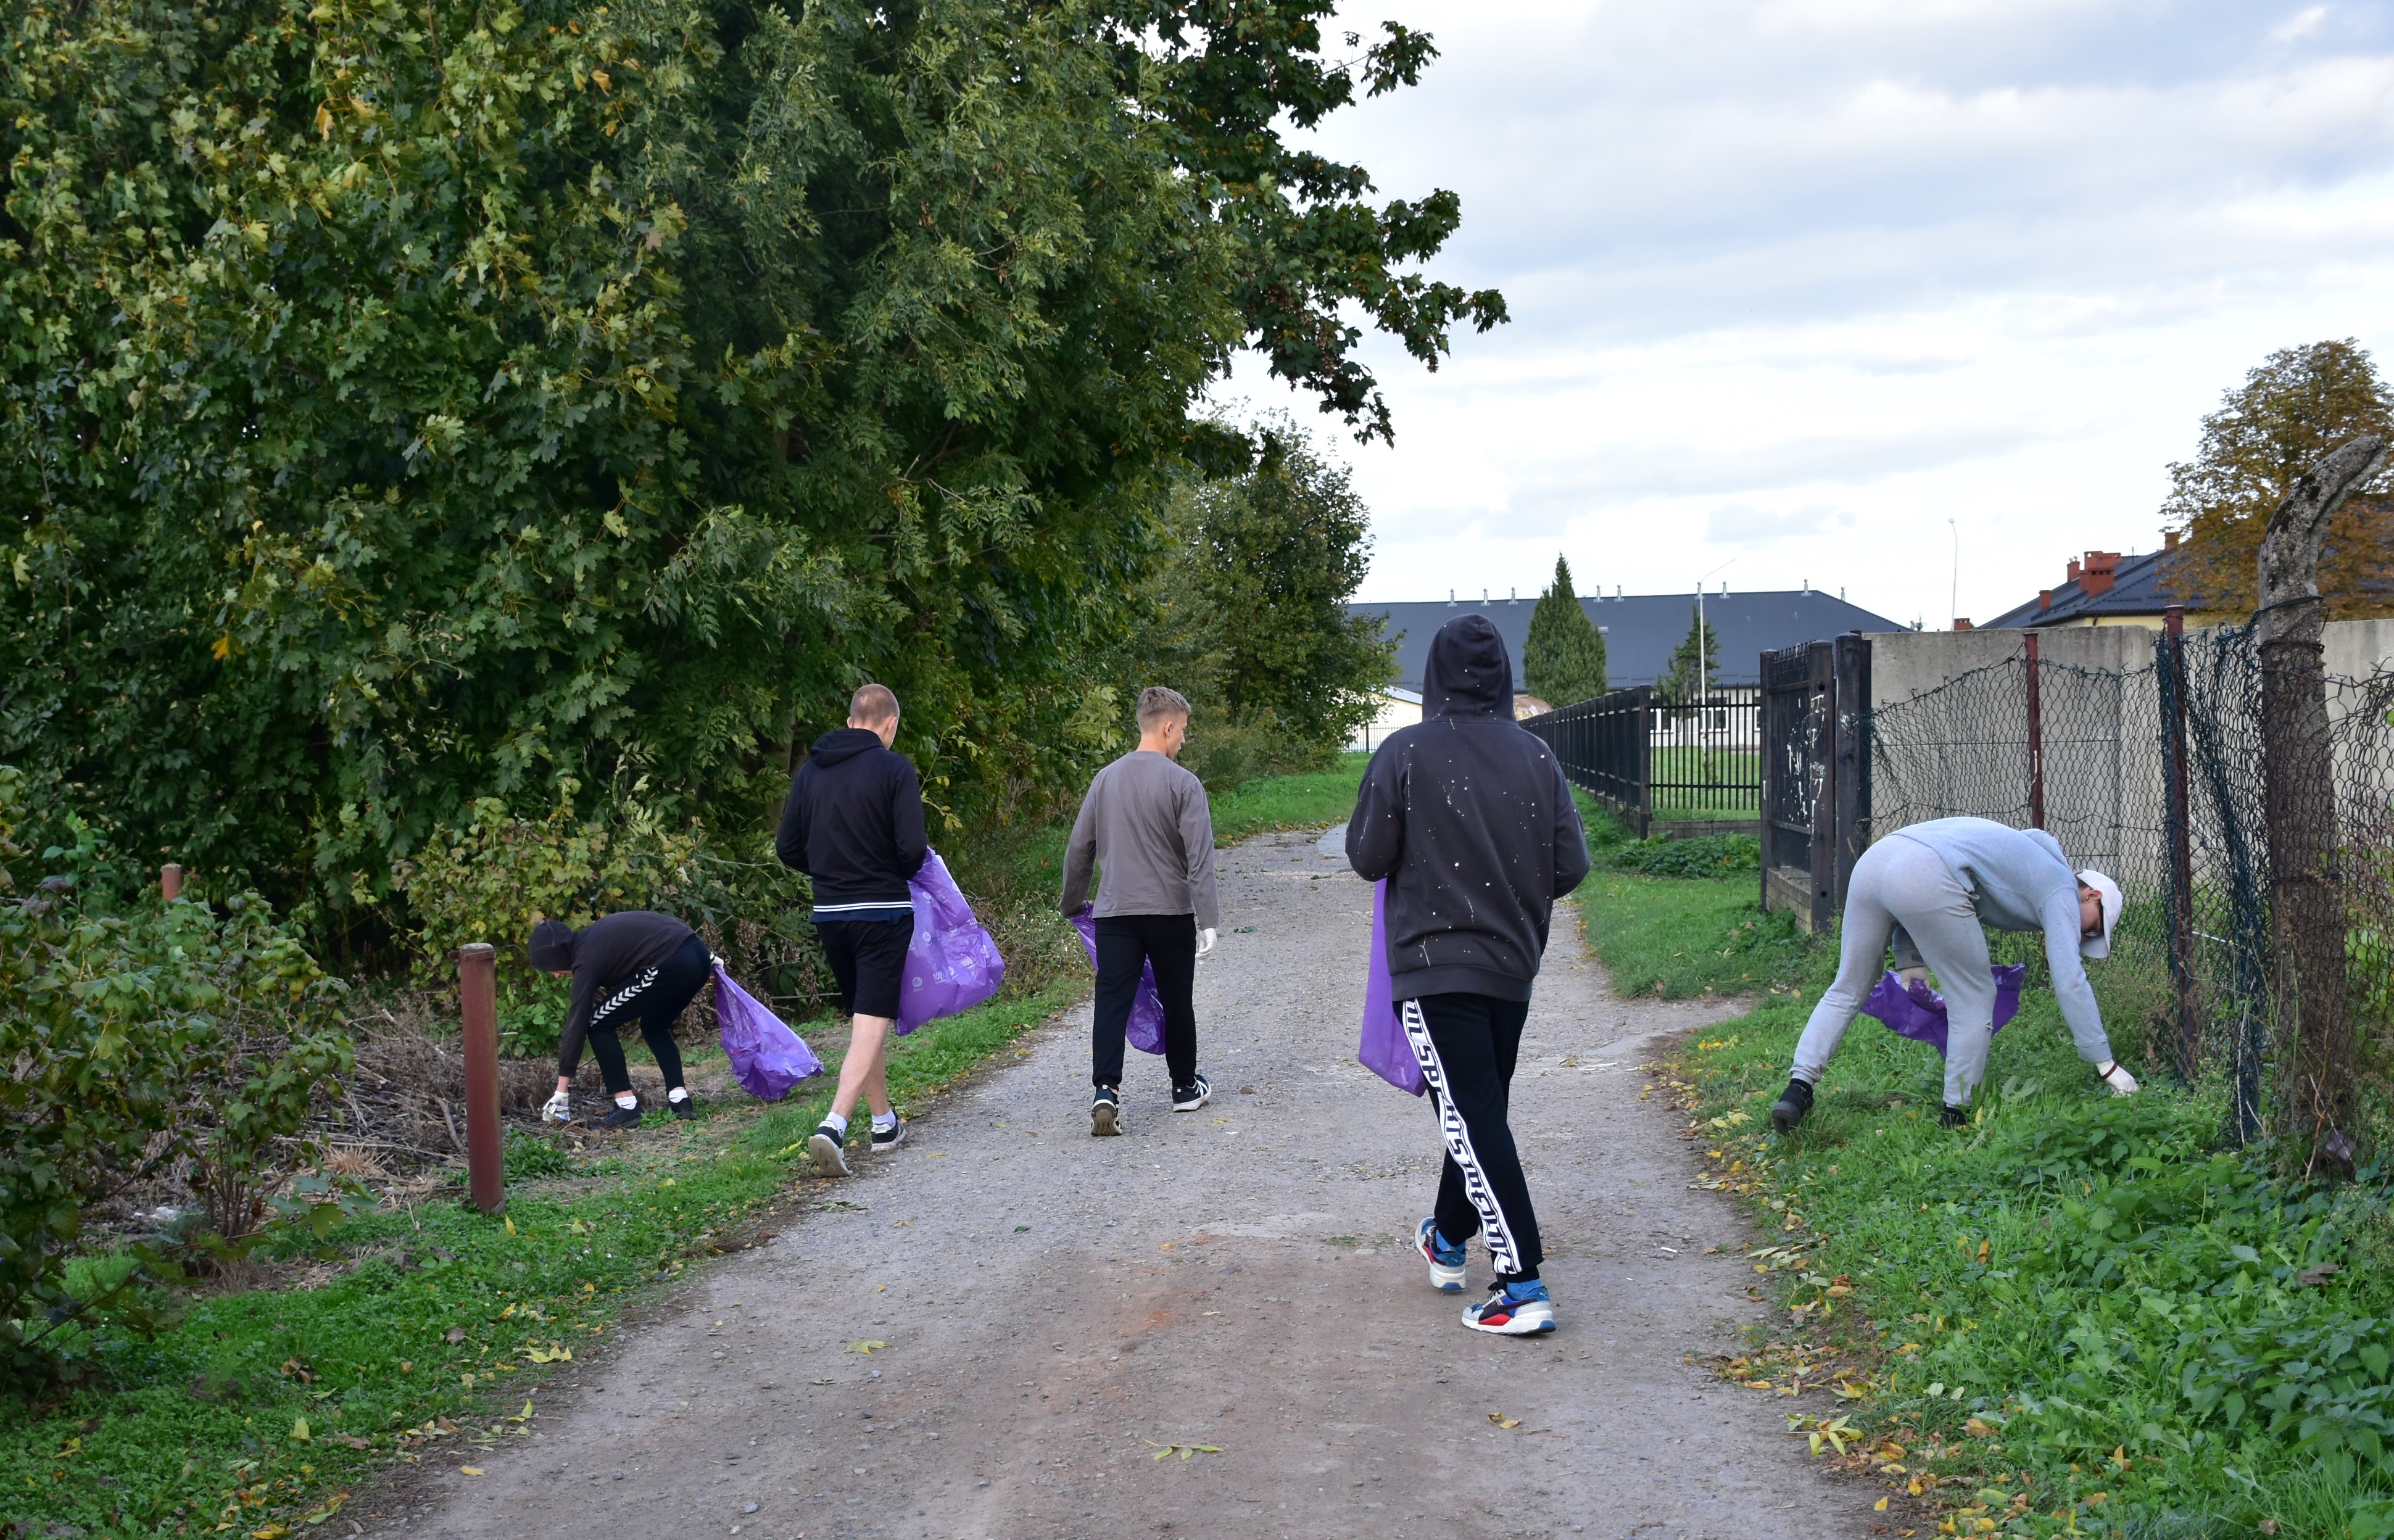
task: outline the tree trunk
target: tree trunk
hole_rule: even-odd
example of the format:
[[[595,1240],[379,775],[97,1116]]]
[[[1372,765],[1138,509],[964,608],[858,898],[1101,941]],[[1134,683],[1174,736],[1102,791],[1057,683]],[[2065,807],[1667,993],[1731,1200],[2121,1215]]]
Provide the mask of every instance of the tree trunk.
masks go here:
[[[2291,1027],[2291,1051],[2276,1100],[2274,1125],[2293,1148],[2308,1152],[2308,1165],[2349,1174],[2351,1140],[2343,1131],[2351,1112],[2351,1043],[2347,994],[2346,928],[2339,881],[2333,749],[2322,666],[2324,610],[2316,584],[2321,546],[2334,514],[2349,492],[2374,475],[2387,458],[2383,440],[2363,435],[2322,457],[2299,480],[2269,520],[2259,555],[2258,652],[2261,675],[2265,811],[2269,845],[2275,986],[2282,1027]]]

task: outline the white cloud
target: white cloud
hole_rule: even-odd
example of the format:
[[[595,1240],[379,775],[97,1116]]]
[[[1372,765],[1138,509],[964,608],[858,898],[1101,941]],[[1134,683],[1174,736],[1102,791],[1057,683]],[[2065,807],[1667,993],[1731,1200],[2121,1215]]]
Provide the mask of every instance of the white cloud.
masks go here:
[[[1465,222],[1435,276],[1506,290],[1516,321],[1488,336],[1463,335],[1436,375],[1380,343],[1371,352],[1397,415],[1398,448],[1348,449],[1379,535],[1369,598],[1537,586],[1560,546],[1588,585],[1678,589],[1735,549],[1738,586],[1787,587],[1805,577],[1899,619],[1943,617],[1960,531],[1962,612],[1991,614],[2054,582],[2067,555],[2093,546],[2151,549],[2167,463],[2193,448],[2200,416],[2270,349],[2326,336],[2357,336],[2394,371],[2394,7],[2316,7],[2278,21],[2236,0],[1614,0],[1605,5],[1389,0],[1388,12],[1432,33],[1443,53],[1422,85],[1332,119],[1322,147],[1369,166],[1386,197],[1458,191]],[[1269,405],[1289,398],[1244,363],[1232,388]],[[1371,33],[1380,12],[1357,7],[1341,23]]]

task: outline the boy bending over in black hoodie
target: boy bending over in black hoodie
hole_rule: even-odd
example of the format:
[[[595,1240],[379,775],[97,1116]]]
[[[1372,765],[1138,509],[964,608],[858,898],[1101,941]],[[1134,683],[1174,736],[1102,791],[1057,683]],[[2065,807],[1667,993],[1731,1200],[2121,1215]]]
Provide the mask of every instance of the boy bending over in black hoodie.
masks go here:
[[[1581,822],[1559,763],[1545,744],[1515,724],[1509,656],[1492,622],[1475,613],[1448,622],[1432,640],[1426,670],[1423,722],[1393,733],[1371,759],[1345,839],[1350,866],[1366,880],[1387,879],[1386,930],[1393,997],[1438,1112],[1447,1150],[1434,1214],[1421,1220],[1416,1238],[1437,1289],[1458,1293],[1464,1285],[1467,1241],[1482,1235],[1496,1274],[1489,1297],[1464,1312],[1465,1326],[1499,1335],[1532,1335],[1555,1330],[1554,1306],[1538,1272],[1542,1256],[1537,1225],[1507,1117],[1509,1087],[1555,901],[1576,888],[1590,869]]]

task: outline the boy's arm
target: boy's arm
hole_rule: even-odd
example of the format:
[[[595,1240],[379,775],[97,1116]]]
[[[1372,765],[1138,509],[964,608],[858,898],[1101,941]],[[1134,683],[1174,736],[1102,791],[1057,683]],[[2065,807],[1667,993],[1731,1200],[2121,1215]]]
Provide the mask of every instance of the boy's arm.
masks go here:
[[[806,800],[802,794],[807,764],[802,764],[794,775],[783,812],[776,841],[777,856],[785,866],[802,872],[806,870],[808,825]]]
[[[903,769],[893,792],[891,815],[900,869],[911,877],[922,868],[928,849],[919,776],[910,761],[899,757]]]
[[[1554,768],[1556,795],[1559,799],[1554,833],[1555,897],[1559,899],[1572,893],[1587,876],[1592,864],[1585,842],[1584,826],[1568,780],[1558,759],[1548,754]]]
[[[1369,762],[1345,836],[1345,849],[1352,869],[1366,881],[1377,881],[1392,876],[1402,861],[1403,849],[1401,771],[1386,744]]]
[[[1077,915],[1089,902],[1088,890],[1096,870],[1095,808],[1098,794],[1098,781],[1093,780],[1076,818],[1065,852],[1063,883],[1059,909],[1067,917]]]
[[[1210,802],[1204,786],[1192,777],[1187,785],[1179,820],[1179,831],[1184,846],[1187,878],[1199,930],[1218,930],[1218,901]]]

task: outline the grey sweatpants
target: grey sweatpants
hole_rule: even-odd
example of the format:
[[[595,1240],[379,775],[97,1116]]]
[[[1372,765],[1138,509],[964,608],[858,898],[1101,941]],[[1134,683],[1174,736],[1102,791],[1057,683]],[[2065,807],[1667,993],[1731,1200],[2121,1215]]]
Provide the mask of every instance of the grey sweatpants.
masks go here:
[[[1944,1102],[1966,1107],[1986,1071],[1994,994],[1986,934],[1967,891],[1936,852],[1898,834],[1880,840],[1859,857],[1851,875],[1844,916],[1839,970],[1811,1015],[1796,1047],[1792,1076],[1817,1085],[1863,1000],[1882,976],[1890,933],[1899,923],[1907,931],[1926,963],[1934,970],[1948,1008],[1948,1045]],[[2082,1059],[2098,1064],[2112,1058],[2108,1039],[2098,1030],[2092,1042],[2081,1034],[2076,1045]]]

